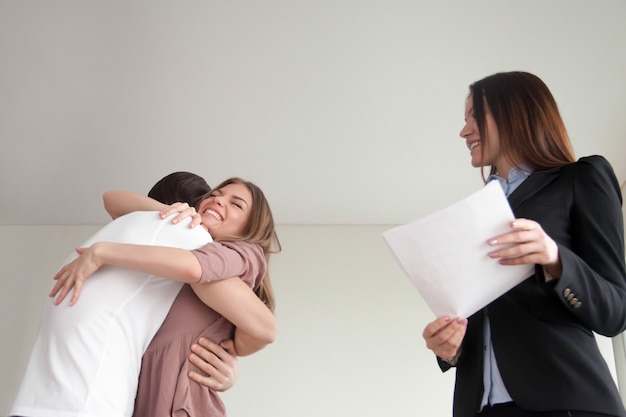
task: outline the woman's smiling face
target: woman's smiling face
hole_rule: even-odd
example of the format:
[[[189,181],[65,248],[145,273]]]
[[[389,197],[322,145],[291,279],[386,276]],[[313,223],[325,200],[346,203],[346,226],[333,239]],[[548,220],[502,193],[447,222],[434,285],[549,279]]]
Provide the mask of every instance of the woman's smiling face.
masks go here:
[[[472,166],[476,167],[489,166],[497,167],[499,172],[504,175],[508,174],[508,164],[502,154],[500,148],[500,140],[498,128],[487,104],[484,105],[485,112],[486,132],[486,137],[481,138],[477,122],[474,116],[473,105],[473,97],[469,96],[465,104],[465,124],[460,132],[460,136],[466,140],[466,145],[470,151]]]
[[[214,239],[218,239],[222,237],[241,237],[247,225],[252,207],[252,194],[246,186],[238,183],[234,183],[215,190],[199,204],[198,211],[202,218],[202,225],[207,229]]]

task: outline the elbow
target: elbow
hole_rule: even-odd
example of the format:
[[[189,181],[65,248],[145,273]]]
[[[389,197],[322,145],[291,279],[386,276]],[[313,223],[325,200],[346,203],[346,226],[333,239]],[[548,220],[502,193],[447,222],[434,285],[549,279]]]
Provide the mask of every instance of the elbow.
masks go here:
[[[268,326],[260,326],[256,328],[254,332],[246,332],[240,328],[236,328],[234,337],[235,347],[238,356],[248,356],[264,348],[268,345],[274,342],[277,334],[277,325],[275,324]]]
[[[111,202],[111,193],[112,192],[108,191],[104,193],[103,194],[102,198],[103,200],[103,204],[105,209],[112,219],[115,219],[121,215],[117,213],[113,210]]]
[[[601,328],[594,329],[593,331],[603,336],[611,338],[619,335],[626,331],[626,322],[623,321],[626,319],[622,318],[621,322],[618,325],[611,327],[606,326]]]
[[[267,328],[264,335],[264,340],[266,344],[270,344],[274,342],[276,339],[278,332],[278,327],[276,321],[277,320],[273,320],[271,325],[267,327]]]
[[[203,273],[202,267],[193,254],[193,253],[189,252],[190,256],[192,256],[197,262],[189,262],[188,267],[185,271],[183,276],[182,281],[191,284],[196,284],[200,283]]]
[[[271,320],[268,320],[264,323],[255,328],[255,330],[253,334],[259,343],[261,343],[264,345],[269,345],[275,341],[278,333],[278,325],[272,313]]]

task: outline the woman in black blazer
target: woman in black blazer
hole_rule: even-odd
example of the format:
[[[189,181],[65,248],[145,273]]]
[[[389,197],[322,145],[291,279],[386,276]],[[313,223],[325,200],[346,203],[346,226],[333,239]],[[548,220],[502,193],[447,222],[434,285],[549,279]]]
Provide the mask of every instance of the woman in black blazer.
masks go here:
[[[428,348],[436,353],[442,371],[455,367],[454,417],[495,416],[626,416],[626,411],[609,370],[598,349],[593,332],[613,337],[626,329],[626,282],[622,201],[618,182],[609,163],[601,156],[584,157],[576,161],[554,98],[545,84],[536,76],[523,72],[508,72],[491,75],[471,85],[465,112],[466,123],[460,133],[470,151],[472,166],[482,168],[484,181],[499,181],[505,191],[516,218],[511,225],[511,231],[488,241],[494,250],[488,255],[506,265],[535,264],[534,274],[469,318],[440,317],[425,327],[423,334]],[[490,167],[490,175],[485,179],[483,167]]]

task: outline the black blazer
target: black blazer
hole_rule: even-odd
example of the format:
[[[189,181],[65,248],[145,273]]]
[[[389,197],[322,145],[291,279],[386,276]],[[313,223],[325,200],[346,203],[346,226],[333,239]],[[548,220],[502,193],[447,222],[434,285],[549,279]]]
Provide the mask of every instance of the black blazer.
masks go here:
[[[623,219],[619,184],[609,163],[601,156],[590,156],[562,168],[532,173],[508,198],[516,218],[534,219],[558,244],[563,271],[560,279],[545,283],[543,269],[537,265],[533,275],[469,318],[468,326],[457,365],[453,416],[458,417],[472,417],[478,412],[483,393],[483,322],[486,311],[489,317],[494,352],[506,388],[516,404],[525,409],[540,411],[559,410],[582,410],[626,417],[626,412],[608,368],[600,353],[592,332],[611,337],[626,329],[626,282]],[[443,371],[451,367],[439,359]]]

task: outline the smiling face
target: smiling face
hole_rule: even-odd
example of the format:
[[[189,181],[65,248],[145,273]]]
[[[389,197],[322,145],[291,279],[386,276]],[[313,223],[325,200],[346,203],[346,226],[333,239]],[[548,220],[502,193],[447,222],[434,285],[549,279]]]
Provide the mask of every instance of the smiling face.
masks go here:
[[[213,191],[199,204],[198,211],[202,218],[202,224],[209,232],[215,240],[227,237],[242,237],[249,219],[252,206],[252,194],[246,186],[238,183],[233,183]]]
[[[470,151],[471,163],[473,167],[491,166],[495,167],[500,175],[507,176],[508,172],[512,165],[508,163],[500,148],[500,140],[498,128],[494,119],[486,103],[484,104],[485,114],[485,137],[481,137],[478,122],[475,118],[473,106],[473,97],[470,95],[466,101],[465,108],[465,124],[460,132],[460,136],[465,139],[466,145]]]

